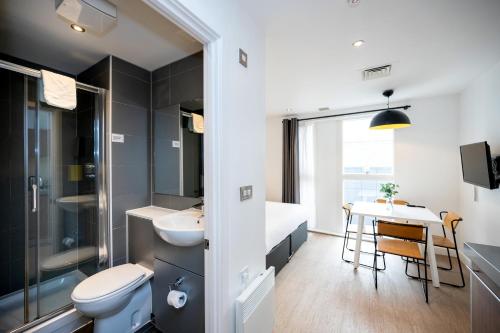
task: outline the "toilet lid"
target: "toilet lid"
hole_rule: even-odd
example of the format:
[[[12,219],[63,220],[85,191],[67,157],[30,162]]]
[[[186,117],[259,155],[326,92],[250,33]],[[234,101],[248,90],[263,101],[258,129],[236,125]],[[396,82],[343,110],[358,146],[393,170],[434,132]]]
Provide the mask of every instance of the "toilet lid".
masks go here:
[[[72,294],[72,298],[76,300],[93,300],[115,292],[121,289],[131,285],[140,280],[146,275],[146,272],[138,266],[130,263],[113,267],[100,272],[86,279],[76,286]]]

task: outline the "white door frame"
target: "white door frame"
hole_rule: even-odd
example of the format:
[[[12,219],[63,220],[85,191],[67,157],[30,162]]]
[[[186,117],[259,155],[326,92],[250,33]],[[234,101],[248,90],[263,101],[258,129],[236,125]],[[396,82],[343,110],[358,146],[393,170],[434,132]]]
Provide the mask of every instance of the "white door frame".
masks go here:
[[[205,226],[205,238],[210,241],[209,251],[205,251],[205,331],[214,333],[223,332],[223,287],[226,283],[227,274],[223,274],[227,268],[227,253],[228,235],[223,233],[224,229],[221,225],[221,205],[222,201],[221,180],[221,150],[222,145],[220,108],[221,104],[221,81],[222,37],[177,0],[142,0],[159,13],[180,27],[204,45],[204,113],[206,133],[204,135],[204,178],[205,200],[205,216],[207,222]]]

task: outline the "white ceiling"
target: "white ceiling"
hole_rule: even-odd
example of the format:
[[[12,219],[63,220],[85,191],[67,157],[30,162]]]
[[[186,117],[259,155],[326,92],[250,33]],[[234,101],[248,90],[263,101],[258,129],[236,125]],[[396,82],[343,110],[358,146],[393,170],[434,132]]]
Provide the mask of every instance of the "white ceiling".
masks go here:
[[[243,4],[266,26],[267,40],[266,61],[267,109],[268,115],[293,114],[311,112],[326,106],[336,109],[340,109],[381,103],[386,100],[380,95],[384,89],[395,88],[394,101],[459,92],[474,78],[500,61],[500,0],[362,0],[358,8],[350,8],[345,0],[254,0]],[[364,68],[392,63],[392,76],[363,83],[360,71]],[[350,45],[358,39],[366,40],[366,44],[357,50]]]
[[[74,74],[79,73],[103,58],[107,55],[114,55],[148,70],[153,70],[201,50],[203,46],[172,23],[138,0],[111,0],[118,8],[118,21],[116,26],[106,34],[102,36],[96,36],[89,32],[77,33],[70,28],[68,23],[59,17],[55,11],[55,0],[1,0],[0,9],[0,52],[8,54]]]

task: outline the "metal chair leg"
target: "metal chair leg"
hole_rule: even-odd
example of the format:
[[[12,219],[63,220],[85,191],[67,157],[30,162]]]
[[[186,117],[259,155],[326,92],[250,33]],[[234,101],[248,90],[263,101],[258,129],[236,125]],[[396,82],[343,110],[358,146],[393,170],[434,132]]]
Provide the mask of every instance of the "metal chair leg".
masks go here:
[[[420,269],[420,263],[418,259],[417,260],[417,267],[418,275],[418,279],[421,280]]]
[[[448,257],[449,267],[437,266],[438,269],[450,271],[453,269],[451,257],[450,250],[449,248],[446,248]]]
[[[344,235],[344,238],[342,252],[341,258],[345,261],[346,259],[344,257],[344,253],[346,246],[347,248],[346,240],[349,233],[348,234],[347,229]]]
[[[427,265],[426,267],[427,261],[427,257],[425,257],[424,262],[424,272],[425,280],[424,278],[425,290],[425,298],[427,304],[428,302],[428,287],[427,270]]]
[[[459,256],[458,251],[456,248],[455,250],[457,254],[457,258],[459,269],[461,280],[461,284],[456,284],[443,281],[440,281],[440,283],[446,285],[461,288],[465,287],[465,281],[461,264]],[[414,276],[408,273],[408,263],[414,263],[416,262],[412,261],[407,260],[406,265],[405,274],[409,277],[415,279],[421,279],[420,276]],[[432,279],[427,279],[427,281],[432,281]],[[426,263],[426,267],[431,265],[427,264]],[[436,266],[440,269],[442,267]],[[448,270],[450,269],[446,269],[444,270]]]
[[[465,282],[462,268],[461,264],[457,247],[455,245],[455,250],[457,255],[457,259],[459,267],[461,278],[462,284],[460,285],[455,285],[456,287],[461,288],[465,287]]]

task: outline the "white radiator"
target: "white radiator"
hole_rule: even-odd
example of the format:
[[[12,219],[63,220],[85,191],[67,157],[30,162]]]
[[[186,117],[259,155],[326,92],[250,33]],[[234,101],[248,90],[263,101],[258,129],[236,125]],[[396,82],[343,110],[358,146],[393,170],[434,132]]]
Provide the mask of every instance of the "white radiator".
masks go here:
[[[274,294],[275,272],[274,267],[271,267],[258,276],[242,293],[236,300],[236,333],[271,333],[274,325]]]

